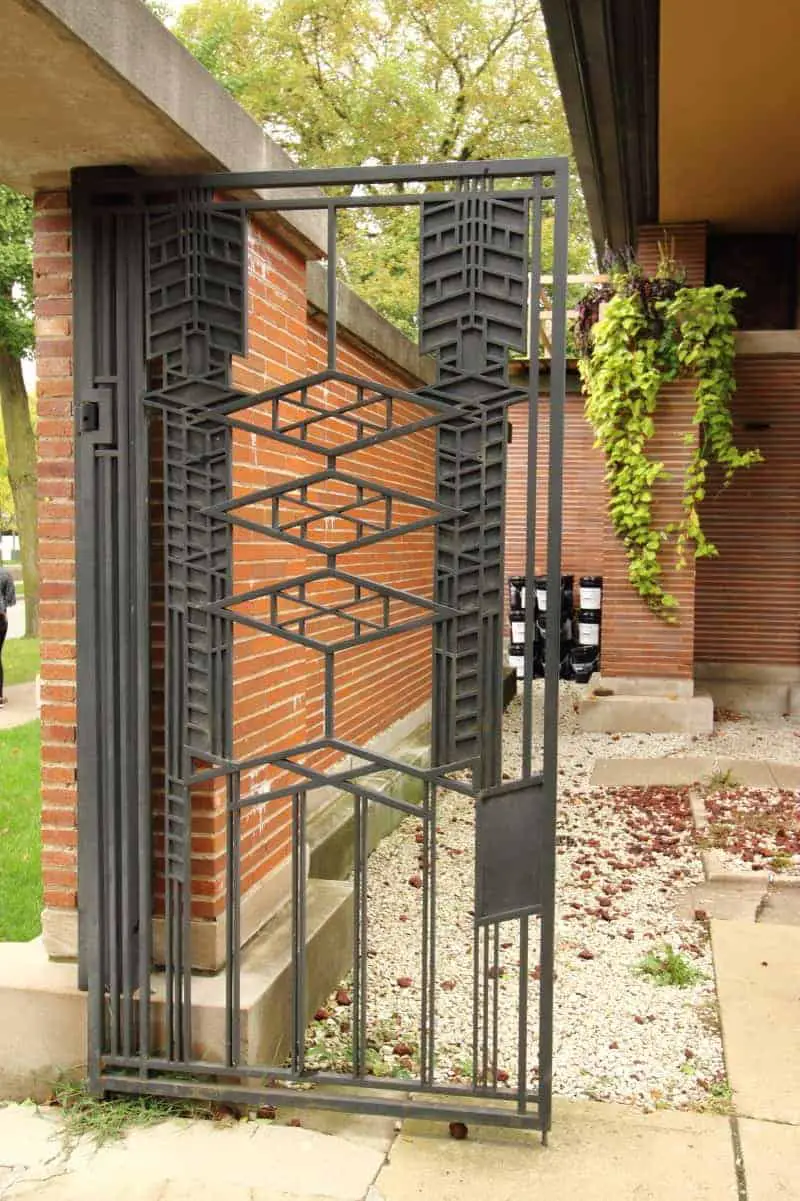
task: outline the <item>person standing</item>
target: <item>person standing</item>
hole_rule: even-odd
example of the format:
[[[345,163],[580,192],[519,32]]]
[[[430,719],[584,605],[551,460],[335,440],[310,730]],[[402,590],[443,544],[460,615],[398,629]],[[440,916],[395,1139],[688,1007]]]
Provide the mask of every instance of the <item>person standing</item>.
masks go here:
[[[0,707],[8,702],[4,692],[4,679],[2,659],[3,646],[8,632],[8,623],[7,610],[16,604],[16,593],[14,581],[8,570],[0,568]]]

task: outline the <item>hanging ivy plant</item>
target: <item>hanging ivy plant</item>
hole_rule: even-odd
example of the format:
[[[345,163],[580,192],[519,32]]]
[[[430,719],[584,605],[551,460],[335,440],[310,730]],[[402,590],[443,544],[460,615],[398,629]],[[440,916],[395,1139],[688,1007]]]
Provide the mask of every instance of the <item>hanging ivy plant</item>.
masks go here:
[[[714,556],[718,550],[703,533],[699,505],[706,493],[706,471],[712,462],[724,468],[723,487],[729,484],[736,470],[763,461],[759,450],[739,451],[734,444],[730,400],[735,390],[734,301],[744,294],[721,286],[688,287],[673,260],[663,253],[656,276],[647,277],[628,254],[609,264],[609,281],[595,287],[579,302],[574,333],[579,352],[579,370],[586,399],[586,415],[605,454],[611,522],[627,551],[630,583],[656,613],[668,621],[676,621],[677,599],[662,586],[662,557],[667,543],[674,547],[676,564],[683,568],[690,553],[696,558]],[[657,427],[659,393],[664,383],[686,376],[696,379],[695,410],[683,438],[687,445],[696,447],[684,474],[681,517],[660,528],[653,521],[654,486],[669,475],[663,462],[650,457],[646,451]]]

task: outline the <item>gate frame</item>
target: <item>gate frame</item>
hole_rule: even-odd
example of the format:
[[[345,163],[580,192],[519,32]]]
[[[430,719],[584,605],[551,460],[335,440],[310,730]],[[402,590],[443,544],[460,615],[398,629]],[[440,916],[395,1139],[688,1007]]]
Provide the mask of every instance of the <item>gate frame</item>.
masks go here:
[[[133,1053],[136,995],[150,994],[151,921],[140,922],[141,913],[151,916],[150,708],[149,647],[149,530],[141,518],[147,512],[149,479],[147,427],[141,397],[146,388],[145,336],[144,225],[148,193],[270,191],[271,198],[212,201],[213,210],[247,212],[323,209],[335,225],[336,200],[330,197],[275,197],[273,190],[409,182],[469,182],[535,177],[539,218],[544,200],[555,205],[550,391],[547,606],[549,642],[557,635],[560,589],[565,372],[568,162],[563,157],[369,168],[295,169],[288,171],[143,177],[118,167],[73,171],[77,611],[80,982],[88,991],[90,1084],[94,1090],[215,1098],[234,1095],[224,1084],[169,1080],[158,1072],[183,1068],[148,1055],[149,1032],[139,1032],[139,1056]],[[546,1136],[552,1114],[552,1009],[558,713],[558,655],[546,661],[542,774],[531,772],[533,609],[528,604],[525,628],[525,680],[523,690],[523,776],[542,786],[550,845],[542,859],[541,959],[539,1077],[535,1114],[521,1095],[518,1111],[438,1105],[433,1084],[424,1090],[430,1099],[389,1101],[364,1095],[338,1096],[238,1086],[234,1098],[251,1103],[277,1099],[368,1113],[448,1119],[471,1116],[476,1122],[538,1129]],[[539,308],[535,293],[528,316],[529,384],[526,587],[529,598],[534,594],[539,365]],[[115,1054],[129,1065],[123,1075],[108,1074],[107,1014],[116,1007],[124,1037]],[[504,577],[500,547],[500,622],[487,655],[493,670],[501,667]],[[336,273],[328,272],[328,356],[336,349]],[[492,718],[499,702],[499,689],[478,712],[488,744],[494,745],[500,733]],[[527,278],[538,282],[541,271],[541,221],[535,225]],[[488,800],[499,771],[498,751],[489,749],[490,766],[482,787]],[[350,198],[342,207],[386,205],[381,195]],[[213,1076],[220,1065],[191,1064],[196,1074]],[[254,1077],[248,1065],[240,1065],[239,1076]],[[464,1095],[485,1096],[487,1088]]]

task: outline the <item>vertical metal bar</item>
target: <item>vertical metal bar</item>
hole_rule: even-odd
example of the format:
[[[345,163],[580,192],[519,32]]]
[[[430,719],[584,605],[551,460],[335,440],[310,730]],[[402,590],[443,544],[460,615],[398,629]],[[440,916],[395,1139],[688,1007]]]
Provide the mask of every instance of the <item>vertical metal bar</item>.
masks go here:
[[[432,1084],[435,1080],[436,1038],[437,930],[437,877],[438,855],[437,828],[438,801],[436,783],[426,785],[426,796],[430,808],[429,819],[430,831],[430,900],[431,912],[429,956],[430,966],[428,982],[429,1002],[427,1017],[428,1025],[428,1062],[426,1068],[427,1078]]]
[[[500,923],[495,923],[493,927],[493,1004],[492,1027],[492,1084],[496,1092],[498,1083],[497,1078],[499,1046],[499,1010],[500,976],[501,967],[499,953],[500,931]]]
[[[241,836],[240,773],[236,772],[227,777],[226,818],[226,963],[225,970],[226,992],[226,1062],[229,1067],[238,1065],[241,1053],[240,1016],[241,881]]]
[[[335,370],[337,356],[336,352],[337,348],[337,210],[332,207],[328,209],[327,220],[327,303],[328,307],[327,320],[327,364],[329,369]]]
[[[306,993],[306,893],[305,866],[305,816],[304,793],[293,793],[292,804],[293,859],[292,937],[293,987],[292,1042],[292,1070],[295,1075],[300,1075],[304,1072],[305,1059]]]
[[[518,1112],[525,1112],[527,1105],[527,1057],[528,1023],[529,963],[529,916],[525,915],[520,920],[519,994],[518,1001],[518,1049],[517,1080]]]
[[[335,679],[334,656],[331,651],[326,651],[324,661],[324,733],[326,738],[333,738],[335,730]]]
[[[115,595],[114,558],[109,541],[114,539],[114,508],[112,496],[112,461],[104,455],[99,461],[99,475],[101,502],[99,517],[101,524],[99,543],[102,555],[102,587],[100,597],[101,660],[102,668],[99,683],[105,735],[102,762],[102,793],[105,816],[103,846],[107,877],[105,926],[107,951],[108,1027],[109,1049],[112,1054],[119,1054],[120,1014],[120,963],[119,948],[120,926],[119,901],[120,894],[119,837],[117,804],[119,795],[117,774],[118,714],[115,703],[116,653],[113,636],[115,619],[113,599]]]
[[[533,181],[537,194],[529,206],[529,213],[532,207],[531,260],[529,279],[529,353],[528,422],[525,567],[525,637],[522,715],[522,777],[531,776],[533,727],[532,712],[533,649],[535,610],[535,572],[537,496],[539,378],[539,328],[540,324],[539,283],[541,273],[542,207],[540,196],[541,182],[538,177]]]
[[[551,371],[548,514],[547,645],[552,648],[560,630],[560,584],[563,498],[562,492],[565,386],[566,291],[568,218],[567,172],[563,166],[558,169],[554,183],[555,220],[553,262],[553,319],[551,339]],[[553,976],[554,966],[555,852],[555,831],[558,770],[558,699],[560,656],[546,653],[544,724],[543,802],[547,807],[549,839],[545,854],[543,888],[544,901],[541,928],[541,956],[539,1067],[540,1111],[543,1133],[550,1128],[552,1113]]]
[[[353,1074],[357,1077],[362,1077],[365,1071],[361,1005],[362,992],[361,979],[365,969],[364,955],[366,950],[362,945],[361,910],[361,895],[363,887],[363,871],[364,865],[360,852],[362,840],[361,826],[363,815],[360,796],[353,796],[354,827],[353,832],[353,961],[352,972],[353,977],[352,1006],[352,1064]]]
[[[482,971],[483,993],[482,1001],[483,1005],[482,1022],[483,1035],[482,1042],[482,1059],[481,1082],[486,1085],[488,1078],[489,1023],[489,990],[490,942],[489,924],[483,926]]]

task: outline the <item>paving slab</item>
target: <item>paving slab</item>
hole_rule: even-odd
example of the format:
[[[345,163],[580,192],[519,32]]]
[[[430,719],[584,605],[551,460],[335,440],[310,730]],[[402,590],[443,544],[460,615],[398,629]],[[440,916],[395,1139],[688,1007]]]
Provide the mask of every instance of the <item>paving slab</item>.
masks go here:
[[[365,1145],[362,1131],[353,1137],[333,1136],[305,1127],[290,1127],[274,1122],[243,1122],[230,1125],[176,1120],[145,1128],[132,1128],[122,1140],[95,1149],[86,1139],[57,1173],[34,1167],[19,1184],[13,1184],[4,1196],[11,1199],[35,1196],[43,1201],[104,1201],[177,1200],[183,1196],[213,1201],[251,1201],[251,1190],[263,1190],[263,1201],[277,1197],[324,1197],[334,1201],[361,1201],[385,1159],[385,1147]]]
[[[745,1171],[748,1201],[797,1201],[800,1196],[800,1127],[768,1122],[759,1122],[740,1119],[739,1128]]]
[[[408,1121],[394,1144],[390,1158],[374,1184],[382,1201],[487,1201],[516,1201],[527,1196],[542,1201],[683,1201],[737,1201],[737,1189],[729,1121],[725,1118],[669,1111],[646,1115],[625,1107],[596,1103],[556,1102],[549,1147],[544,1148],[533,1134],[475,1128],[467,1140],[457,1141],[442,1136],[442,1126]]]
[[[8,1104],[0,1107],[0,1167],[11,1168],[29,1168],[43,1165],[60,1157],[63,1145],[59,1135],[59,1124],[46,1111],[42,1111],[32,1104]]]
[[[711,934],[727,1067],[737,1110],[743,1116],[800,1124],[800,927],[739,921],[711,920]]]
[[[785,789],[795,790],[800,789],[800,765],[796,764],[782,763],[771,763],[770,766],[777,787]]]
[[[29,681],[21,684],[6,686],[5,693],[8,703],[0,708],[0,730],[15,727],[39,719],[40,714],[37,703],[35,681]]]
[[[660,758],[612,758],[598,759],[595,763],[591,778],[591,785],[601,787],[628,786],[651,786],[655,785],[679,787],[686,786],[706,778],[712,773],[715,760],[709,757],[686,757]]]
[[[699,911],[707,917],[727,920],[754,922],[767,894],[767,880],[733,880],[709,880],[693,886],[680,896],[675,907],[678,916],[684,919],[693,919]]]
[[[770,887],[765,900],[759,911],[757,919],[759,923],[793,926],[800,926],[800,887],[779,887],[773,882]]]
[[[715,771],[721,775],[730,774],[730,788],[738,786],[760,788],[772,788],[777,786],[771,763],[767,761],[730,758],[720,758]]]

